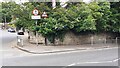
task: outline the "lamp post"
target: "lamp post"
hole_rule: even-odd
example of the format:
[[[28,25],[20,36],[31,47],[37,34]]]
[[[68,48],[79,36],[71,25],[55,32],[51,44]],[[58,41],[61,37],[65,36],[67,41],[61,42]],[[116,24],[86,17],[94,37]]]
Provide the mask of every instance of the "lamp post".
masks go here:
[[[46,19],[48,16],[46,12],[44,11],[42,15],[42,18]],[[45,36],[45,45],[47,45],[47,38]]]
[[[7,28],[6,27],[6,14],[4,18],[3,29]]]

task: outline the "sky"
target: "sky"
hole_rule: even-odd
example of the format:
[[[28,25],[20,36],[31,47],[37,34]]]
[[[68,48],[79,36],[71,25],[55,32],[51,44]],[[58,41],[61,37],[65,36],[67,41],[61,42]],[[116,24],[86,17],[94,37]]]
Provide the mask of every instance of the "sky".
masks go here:
[[[83,0],[83,2],[88,3],[92,0]]]
[[[7,2],[11,1],[15,1],[16,3],[20,3],[20,1],[23,2],[28,2],[28,0],[0,0],[0,2],[5,2],[5,1]]]

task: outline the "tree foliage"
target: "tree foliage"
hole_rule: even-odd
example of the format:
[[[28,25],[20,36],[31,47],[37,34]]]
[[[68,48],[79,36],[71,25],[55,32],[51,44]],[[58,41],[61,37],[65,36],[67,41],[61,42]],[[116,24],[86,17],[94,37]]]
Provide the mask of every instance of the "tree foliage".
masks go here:
[[[16,8],[17,10],[17,7],[20,5],[18,5],[14,2],[7,2],[9,3],[5,2],[6,3],[2,2],[1,5],[2,3],[2,10],[1,8],[2,16],[2,22],[5,22],[5,18],[6,18],[6,22],[10,22],[12,18],[13,12]]]
[[[9,21],[15,17],[17,19],[17,23],[14,24],[19,28],[23,27],[33,31],[38,31],[38,33],[40,33],[45,37],[47,37],[53,44],[55,39],[55,38],[60,39],[62,41],[66,32],[72,30],[79,33],[80,32],[92,31],[97,32],[105,31],[118,32],[120,33],[120,6],[120,2],[113,3],[107,2],[92,2],[88,4],[82,3],[84,2],[78,3],[68,3],[68,6],[65,8],[60,7],[60,5],[56,6],[58,7],[54,9],[52,9],[51,5],[52,5],[51,3],[47,3],[33,2],[27,2],[19,5],[14,3],[15,2],[10,2],[6,3],[2,3],[3,7],[2,8],[3,20],[5,15],[7,17]],[[32,11],[35,7],[36,8],[39,10],[41,15],[44,11],[47,12],[48,18],[44,19],[43,18],[39,20],[37,26],[35,26],[35,21],[31,19]],[[14,17],[11,17],[12,16]]]
[[[119,32],[120,34],[120,5],[119,7],[120,3],[120,2],[115,2],[117,3],[112,2],[111,4],[111,8],[112,14],[111,15],[109,25],[110,25],[109,29],[110,28],[112,32]]]

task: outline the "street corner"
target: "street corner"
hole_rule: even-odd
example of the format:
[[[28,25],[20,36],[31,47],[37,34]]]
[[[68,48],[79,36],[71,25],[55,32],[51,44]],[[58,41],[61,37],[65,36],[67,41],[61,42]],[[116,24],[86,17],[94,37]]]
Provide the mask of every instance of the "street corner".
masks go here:
[[[24,47],[18,46],[13,46],[16,48],[22,51],[33,54],[41,54],[54,53],[66,52],[79,51],[89,51],[100,50],[104,49],[102,50],[110,48],[115,48],[113,47],[93,47],[95,48],[91,47],[75,47],[75,49],[72,45],[72,48],[67,46],[67,49],[64,45],[65,48],[62,47],[61,49],[59,45],[59,47],[50,46],[46,47],[48,46],[37,46],[31,47],[33,46],[29,47],[31,46],[28,47],[24,46],[26,47],[22,46]]]

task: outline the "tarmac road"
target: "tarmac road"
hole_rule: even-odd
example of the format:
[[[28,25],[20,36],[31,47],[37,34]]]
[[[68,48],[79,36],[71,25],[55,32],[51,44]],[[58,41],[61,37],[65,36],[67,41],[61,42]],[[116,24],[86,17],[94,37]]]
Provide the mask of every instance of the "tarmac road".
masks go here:
[[[0,30],[0,38],[2,42],[2,47],[8,47],[8,43],[10,46],[9,42],[10,44],[11,42],[16,41],[17,33],[11,33],[6,31],[8,30]]]
[[[78,51],[66,53],[57,53],[53,54],[39,55],[25,56],[21,57],[17,57],[4,59],[3,65],[8,66],[118,66],[118,59],[119,61],[118,54],[118,48],[114,48],[110,49],[103,49],[99,50],[83,51]]]
[[[12,46],[17,44],[17,33],[15,32],[16,33],[7,32],[7,30],[0,30],[0,38],[1,42],[0,46],[1,50],[0,48],[0,55],[2,53],[3,56],[1,57],[5,58],[9,58],[19,56],[23,56],[21,55],[28,54],[24,52],[14,48],[12,48]],[[14,42],[14,43],[13,44],[13,42]]]

